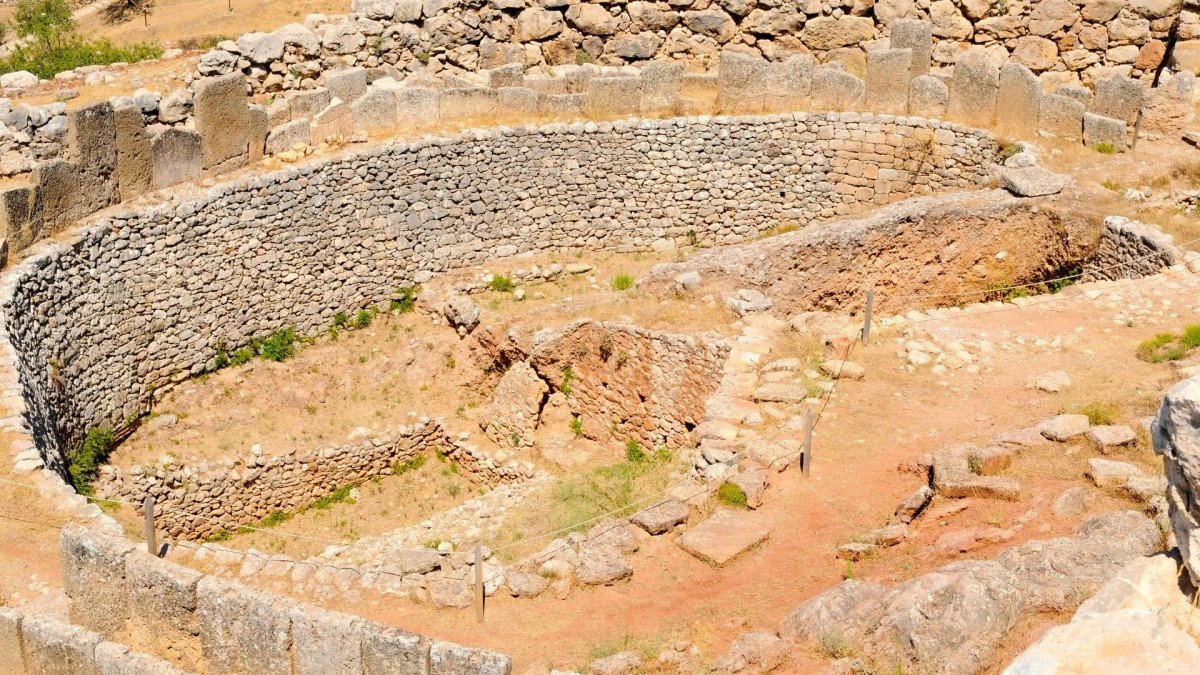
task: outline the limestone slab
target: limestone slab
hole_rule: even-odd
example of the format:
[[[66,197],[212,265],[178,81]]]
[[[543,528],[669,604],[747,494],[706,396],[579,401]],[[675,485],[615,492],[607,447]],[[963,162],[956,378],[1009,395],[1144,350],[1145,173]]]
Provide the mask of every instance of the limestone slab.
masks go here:
[[[718,565],[724,565],[766,540],[770,534],[770,530],[760,518],[726,509],[721,509],[706,520],[679,537],[676,542],[682,549],[699,558]]]

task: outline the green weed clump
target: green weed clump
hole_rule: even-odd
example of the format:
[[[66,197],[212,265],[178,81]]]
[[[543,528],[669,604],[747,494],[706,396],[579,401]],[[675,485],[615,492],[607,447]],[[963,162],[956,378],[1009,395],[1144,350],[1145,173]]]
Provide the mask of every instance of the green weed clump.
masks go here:
[[[296,351],[295,343],[297,338],[293,328],[289,327],[277,331],[261,343],[258,350],[258,354],[265,359],[276,362],[281,362],[294,355]]]
[[[561,477],[551,489],[552,506],[547,516],[548,522],[537,526],[549,525],[553,529],[585,530],[595,524],[589,520],[610,512],[619,515],[628,515],[636,510],[641,500],[662,491],[670,482],[671,453],[664,449],[647,456],[643,450],[643,458],[637,461],[627,460],[595,468],[583,474]]]
[[[1181,336],[1168,332],[1160,333],[1140,343],[1137,348],[1136,354],[1139,359],[1151,363],[1160,363],[1166,361],[1176,361],[1185,358],[1191,351],[1200,345],[1200,324],[1194,324],[1186,326]]]
[[[1095,151],[1101,154],[1113,154],[1117,151],[1113,144],[1106,142],[1098,142],[1093,147]]]
[[[502,275],[492,275],[492,279],[489,281],[488,285],[491,290],[499,292],[511,292],[514,288],[514,284],[510,278]]]
[[[724,483],[718,488],[717,495],[718,500],[725,505],[740,508],[746,507],[747,503],[747,498],[744,491],[739,487],[731,483]]]
[[[82,442],[71,455],[68,466],[68,472],[73,486],[78,494],[88,496],[92,495],[94,491],[92,483],[95,479],[100,466],[106,462],[113,446],[114,438],[112,429],[104,427],[90,429],[86,434]]]
[[[332,508],[335,504],[342,503],[353,505],[357,502],[351,495],[352,485],[347,485],[337,489],[337,490],[316,500],[307,507],[301,509],[301,513],[309,509],[326,510]]]
[[[622,291],[633,288],[635,284],[634,279],[629,274],[618,274],[613,281],[613,287],[615,290]]]
[[[423,467],[427,459],[426,455],[419,455],[410,460],[393,465],[392,470],[393,475],[402,475],[409,472],[416,471]]]
[[[390,301],[389,310],[393,312],[402,314],[411,312],[415,310],[416,299],[418,294],[418,289],[411,287],[400,287],[397,292],[397,296]]]
[[[575,438],[582,438],[584,434],[581,418],[577,415],[573,415],[570,421],[569,426]]]

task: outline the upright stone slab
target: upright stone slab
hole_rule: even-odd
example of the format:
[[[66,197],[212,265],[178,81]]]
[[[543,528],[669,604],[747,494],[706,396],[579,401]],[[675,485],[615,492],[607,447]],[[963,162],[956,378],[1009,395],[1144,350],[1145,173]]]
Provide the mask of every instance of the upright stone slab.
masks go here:
[[[269,132],[266,139],[265,152],[272,155],[293,149],[296,144],[301,143],[307,146],[311,143],[310,130],[310,122],[306,119],[299,119],[280,125]]]
[[[931,75],[924,75],[912,79],[909,88],[909,114],[930,119],[941,119],[945,117],[949,94],[948,86],[939,78]]]
[[[125,557],[135,548],[131,542],[121,537],[112,537],[75,525],[63,527],[60,537],[60,552],[64,589],[70,602],[70,618],[73,623],[106,636],[113,636],[123,630],[128,614],[125,569]]]
[[[127,201],[150,191],[153,186],[153,165],[150,139],[145,126],[143,114],[137,105],[124,105],[114,109],[115,132],[117,155],[117,182],[120,200]]]
[[[1143,90],[1140,81],[1118,74],[1107,79],[1097,82],[1095,86],[1095,93],[1088,112],[1098,115],[1120,120],[1131,123],[1135,120],[1143,99]]]
[[[370,133],[394,129],[398,122],[398,107],[395,90],[390,88],[372,87],[351,104],[352,125],[354,129]]]
[[[333,97],[328,89],[318,89],[314,90],[298,92],[289,97],[290,119],[310,118],[314,117],[330,105]]]
[[[523,63],[514,63],[493,68],[487,71],[488,85],[489,88],[496,89],[507,87],[520,87],[524,86],[524,68]]]
[[[81,195],[81,187],[85,182],[78,166],[61,158],[41,162],[35,169],[34,174],[41,199],[42,225],[42,235],[52,234],[67,229],[89,213],[85,211],[84,199]]]
[[[0,236],[7,242],[10,256],[24,249],[42,237],[41,209],[38,185],[18,186],[0,190]]]
[[[931,22],[912,19],[901,19],[893,22],[890,27],[891,32],[890,45],[891,49],[911,49],[911,61],[910,72],[913,77],[929,74],[932,55],[933,38],[932,33],[932,26]]]
[[[577,119],[583,116],[583,94],[539,94],[538,101],[538,117],[557,120],[570,119]]]
[[[248,104],[248,154],[247,159],[248,163],[254,163],[260,161],[264,154],[266,136],[269,129],[268,120],[268,114],[265,108],[256,104]]]
[[[628,116],[637,113],[640,102],[640,86],[639,78],[631,77],[600,77],[589,79],[582,97],[583,112],[585,116],[595,119],[608,119]]]
[[[217,577],[206,576],[197,585],[197,610],[206,673],[292,673],[292,648],[291,611],[295,603],[277,596],[251,589]]]
[[[641,113],[649,115],[672,115],[677,113],[682,84],[683,64],[659,60],[650,62],[642,68],[640,76],[641,92]]]
[[[361,633],[362,667],[363,675],[425,675],[429,668],[429,643],[423,636],[390,626],[383,626],[367,622],[359,622],[359,628]]]
[[[115,118],[112,105],[106,101],[68,112],[68,129],[62,158],[76,166],[78,170],[75,198],[80,215],[87,215],[118,202],[117,179],[117,151]]]
[[[21,624],[26,673],[62,675],[99,675],[95,659],[95,649],[104,639],[98,634],[47,616],[30,615],[23,618]]]
[[[1170,80],[1151,90],[1146,96],[1140,132],[1148,138],[1164,138],[1175,140],[1182,138],[1183,131],[1196,115],[1191,102],[1196,76],[1188,71],[1172,75]]]
[[[243,166],[248,161],[250,130],[251,123],[245,89],[245,78],[239,71],[226,75],[198,80],[193,86],[195,90],[194,105],[195,129],[201,138],[202,165],[204,170],[222,172]]]
[[[866,106],[868,110],[886,114],[904,115],[907,111],[911,76],[910,71],[912,56],[910,48],[867,51]]]
[[[727,114],[737,114],[762,112],[765,103],[768,63],[760,58],[732,51],[721,51],[718,73],[718,104],[720,112]]]
[[[811,91],[811,104],[813,109],[819,111],[834,111],[841,112],[861,109],[864,100],[865,86],[861,80],[840,68],[831,66],[826,66],[816,69],[813,77]]]
[[[997,100],[996,127],[1000,132],[1015,137],[1029,139],[1037,132],[1042,91],[1039,78],[1026,66],[1011,61],[1001,68]]]
[[[366,69],[356,67],[322,72],[321,80],[324,87],[329,91],[331,96],[347,102],[354,101],[367,92],[368,85]]]
[[[198,670],[201,663],[196,588],[203,575],[196,571],[136,550],[126,555],[125,570],[130,628],[129,644],[147,652],[171,657],[173,661],[192,671]]]
[[[524,87],[502,87],[497,89],[497,118],[502,121],[516,123],[527,122],[536,116],[538,99],[537,93]]]
[[[24,618],[20,611],[7,607],[0,607],[0,673],[27,673],[21,636],[21,624]]]
[[[947,118],[970,126],[986,128],[994,125],[999,81],[999,69],[989,56],[981,50],[971,50],[960,56],[954,67],[952,80],[949,86],[949,98],[947,108]]]
[[[398,120],[405,126],[411,128],[428,128],[436,125],[440,120],[439,114],[440,108],[440,92],[435,89],[420,87],[405,87],[395,91]]]
[[[798,54],[789,57],[781,62],[772,62],[768,64],[766,91],[767,100],[766,109],[770,111],[803,111],[809,109],[811,101],[812,78],[817,65],[816,59],[810,54]]]
[[[1107,117],[1087,112],[1083,117],[1084,133],[1084,144],[1094,149],[1110,149],[1117,152],[1122,152],[1126,151],[1127,125],[1124,120]]]
[[[487,122],[491,121],[496,111],[498,96],[495,90],[483,88],[457,88],[442,91],[439,104],[439,117],[442,122],[450,123]]]
[[[457,644],[438,641],[430,645],[430,666],[429,675],[458,675],[462,674],[481,675],[509,675],[512,671],[511,659],[505,655],[480,649],[469,648]]]
[[[1040,133],[1062,139],[1079,140],[1083,138],[1083,117],[1087,107],[1077,99],[1057,94],[1043,95],[1040,102],[1038,128]]]
[[[198,133],[180,128],[167,128],[154,137],[151,142],[153,161],[153,185],[157,190],[180,183],[199,179],[203,173],[202,140]]]
[[[294,605],[291,610],[291,625],[294,644],[295,672],[328,675],[361,675],[362,669],[361,632],[358,625],[362,620],[352,616],[330,611],[309,605]]]

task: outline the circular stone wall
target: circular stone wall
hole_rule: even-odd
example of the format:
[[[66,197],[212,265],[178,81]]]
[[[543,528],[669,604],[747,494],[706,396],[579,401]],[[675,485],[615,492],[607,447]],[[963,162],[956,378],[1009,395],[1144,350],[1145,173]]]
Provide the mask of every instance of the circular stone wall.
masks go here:
[[[645,249],[684,240],[692,230],[705,242],[730,244],[782,223],[843,214],[930,191],[975,188],[985,180],[996,144],[988,133],[924,119],[856,114],[785,114],[772,116],[562,124],[463,133],[453,137],[390,144],[347,156],[213,188],[203,198],[96,219],[70,243],[50,245],[10,271],[0,295],[25,394],[28,423],[48,466],[62,470],[64,452],[92,426],[117,423],[141,412],[153,387],[203,372],[217,352],[286,325],[310,335],[330,325],[334,313],[388,299],[398,287],[426,281],[430,274],[529,251],[568,248]]]

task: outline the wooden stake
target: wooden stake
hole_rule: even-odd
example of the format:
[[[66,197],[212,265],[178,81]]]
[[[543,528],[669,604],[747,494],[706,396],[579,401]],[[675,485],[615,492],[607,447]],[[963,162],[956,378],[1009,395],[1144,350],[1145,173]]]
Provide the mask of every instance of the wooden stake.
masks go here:
[[[147,495],[144,500],[143,505],[145,521],[145,537],[147,546],[147,550],[151,555],[158,556],[158,549],[156,539],[154,510],[155,502],[152,496]]]
[[[475,595],[474,602],[477,622],[482,623],[484,620],[484,591],[483,568],[482,549],[481,544],[476,543],[474,551],[475,565]]]
[[[813,421],[812,408],[807,408],[805,414],[804,439],[801,460],[801,467],[803,475],[808,476],[810,472],[812,445],[812,439]]]
[[[869,344],[870,328],[873,308],[874,294],[873,289],[869,289],[867,293],[864,316],[864,323],[861,334],[863,345]]]

